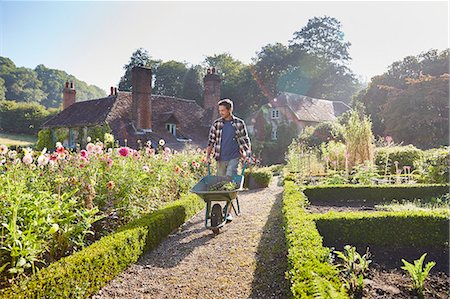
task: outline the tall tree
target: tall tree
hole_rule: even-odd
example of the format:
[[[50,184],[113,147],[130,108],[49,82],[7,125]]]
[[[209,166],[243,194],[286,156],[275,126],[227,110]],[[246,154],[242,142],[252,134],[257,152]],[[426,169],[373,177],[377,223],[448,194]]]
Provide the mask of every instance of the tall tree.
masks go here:
[[[156,70],[155,75],[155,84],[153,90],[154,93],[162,95],[166,95],[178,97],[183,97],[183,83],[187,70],[186,64],[171,60],[173,61],[164,62],[160,64]]]
[[[375,135],[383,136],[390,133],[386,129],[384,120],[386,116],[385,113],[390,111],[383,110],[383,106],[387,103],[389,95],[389,90],[394,89],[407,89],[409,85],[407,79],[419,79],[421,75],[440,76],[448,72],[449,62],[449,49],[440,52],[433,49],[415,56],[406,56],[403,60],[392,63],[384,74],[373,77],[367,88],[359,92],[353,100],[354,103],[359,102],[363,103],[366,108],[366,112],[370,115],[373,122],[373,131]]]
[[[131,81],[131,72],[132,68],[138,66],[152,68],[153,73],[154,75],[157,68],[161,61],[159,60],[153,60],[149,54],[148,51],[142,48],[140,48],[133,52],[128,63],[124,66],[125,74],[121,78],[119,84],[119,90],[130,91],[132,86]]]
[[[449,75],[446,74],[439,77],[435,77],[428,75],[423,75],[416,79],[406,79],[407,86],[401,89],[395,88],[388,89],[387,96],[387,101],[382,110],[386,131],[397,141],[403,141],[406,143],[410,143],[422,148],[431,148],[449,144],[449,106],[448,102],[449,96]]]
[[[257,53],[257,57],[253,59],[254,63],[253,73],[256,81],[260,87],[261,91],[265,94],[268,99],[275,97],[277,95],[279,88],[279,80],[281,75],[293,65],[292,56],[292,50],[286,46],[280,43],[273,44],[269,44],[263,47],[260,52]]]
[[[291,47],[296,50],[304,51],[309,54],[322,58],[335,63],[342,64],[350,60],[350,56],[348,52],[351,43],[344,41],[344,35],[340,21],[333,17],[324,16],[322,17],[316,17],[309,19],[307,25],[300,30],[294,33],[294,37],[291,41]]]
[[[201,66],[197,65],[195,66],[191,66],[187,71],[184,78],[183,82],[182,93],[182,97],[186,99],[196,100],[197,103],[201,106],[203,106],[203,98],[202,94],[203,92],[203,88],[201,74]]]

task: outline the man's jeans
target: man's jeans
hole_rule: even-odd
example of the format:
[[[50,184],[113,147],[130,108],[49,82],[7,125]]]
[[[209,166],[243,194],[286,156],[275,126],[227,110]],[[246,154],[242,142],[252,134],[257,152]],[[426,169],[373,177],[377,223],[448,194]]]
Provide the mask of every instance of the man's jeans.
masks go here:
[[[230,176],[237,175],[237,170],[240,158],[239,157],[228,161],[217,161],[217,176]]]

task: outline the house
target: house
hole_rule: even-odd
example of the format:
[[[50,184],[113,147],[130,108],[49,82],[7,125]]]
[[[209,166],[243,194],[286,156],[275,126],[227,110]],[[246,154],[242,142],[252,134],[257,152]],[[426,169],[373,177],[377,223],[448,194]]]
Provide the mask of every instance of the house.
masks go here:
[[[58,114],[43,124],[42,128],[51,130],[53,141],[62,140],[63,145],[72,149],[78,144],[84,146],[87,142],[87,137],[97,128],[108,128],[121,146],[125,145],[135,148],[150,141],[155,147],[161,139],[165,140],[167,146],[177,150],[181,149],[188,143],[202,148],[206,147],[209,129],[213,120],[218,117],[217,103],[220,99],[220,76],[216,73],[214,68],[208,69],[204,79],[204,104],[202,108],[193,100],[183,99],[169,96],[152,94],[152,73],[150,69],[135,66],[132,70],[132,92],[120,91],[111,87],[110,95],[104,98],[77,102],[75,89],[73,83],[66,82],[63,92],[63,110]],[[65,133],[61,140],[61,132]]]
[[[264,105],[253,114],[246,118],[247,127],[250,135],[254,136],[256,140],[261,142],[270,140],[275,141],[279,139],[279,132],[278,127],[282,124],[294,124],[299,134],[307,126],[314,126],[322,122],[333,121],[340,115],[351,108],[343,102],[312,98],[307,96],[285,92],[281,92],[267,104]]]

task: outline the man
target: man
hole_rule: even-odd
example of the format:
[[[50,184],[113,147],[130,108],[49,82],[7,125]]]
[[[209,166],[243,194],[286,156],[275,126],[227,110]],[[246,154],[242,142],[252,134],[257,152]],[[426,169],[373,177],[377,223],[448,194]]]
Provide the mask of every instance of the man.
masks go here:
[[[240,158],[242,157],[246,162],[251,153],[251,145],[246,126],[243,120],[232,115],[233,109],[233,102],[229,99],[222,99],[218,104],[219,113],[221,117],[219,119],[215,120],[210,129],[209,138],[207,149],[207,162],[210,163],[211,159],[210,155],[214,150],[214,157],[217,162],[217,176],[232,176],[237,174],[237,170]],[[227,221],[232,221],[231,212],[232,208],[230,204]]]

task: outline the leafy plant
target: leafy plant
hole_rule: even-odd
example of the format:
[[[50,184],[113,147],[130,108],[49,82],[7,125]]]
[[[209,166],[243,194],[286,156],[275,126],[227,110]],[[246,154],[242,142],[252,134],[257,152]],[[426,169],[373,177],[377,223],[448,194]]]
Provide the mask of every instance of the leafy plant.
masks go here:
[[[345,286],[350,292],[356,296],[361,296],[363,288],[363,280],[371,262],[370,258],[371,254],[369,252],[368,247],[365,254],[361,255],[356,251],[356,247],[348,245],[346,245],[343,252],[337,251],[333,252],[344,262],[339,265],[344,276],[345,282]]]
[[[413,288],[417,293],[420,298],[424,298],[423,290],[425,281],[432,267],[436,265],[435,261],[428,262],[423,269],[423,263],[427,253],[424,253],[419,259],[414,261],[414,265],[410,263],[403,259],[402,260],[403,264],[405,264],[401,268],[409,273],[413,284]]]

